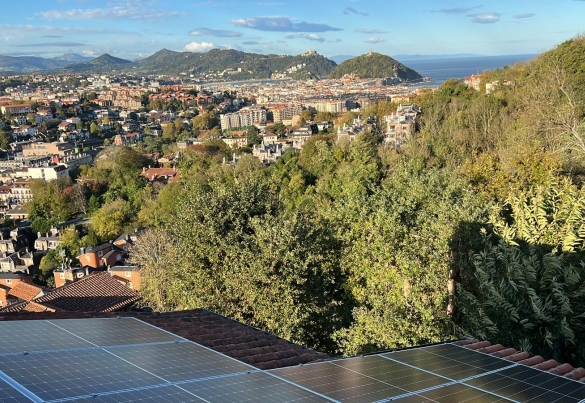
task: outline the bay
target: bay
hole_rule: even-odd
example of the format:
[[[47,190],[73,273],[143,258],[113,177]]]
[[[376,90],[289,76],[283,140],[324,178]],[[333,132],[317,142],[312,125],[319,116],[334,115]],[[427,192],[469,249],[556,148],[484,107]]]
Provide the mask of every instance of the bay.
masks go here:
[[[526,62],[537,56],[533,54],[523,54],[521,55],[487,56],[454,58],[416,60],[399,60],[406,66],[416,71],[424,77],[429,77],[433,80],[429,83],[422,83],[425,85],[439,85],[451,78],[462,79],[473,74],[481,73],[486,70],[502,69],[506,66],[511,66],[519,62]]]

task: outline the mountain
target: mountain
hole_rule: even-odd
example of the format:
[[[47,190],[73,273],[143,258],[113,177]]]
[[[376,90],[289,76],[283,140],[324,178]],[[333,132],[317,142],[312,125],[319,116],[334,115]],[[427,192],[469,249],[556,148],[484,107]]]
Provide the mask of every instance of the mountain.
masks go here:
[[[175,74],[192,74],[196,76],[203,76],[214,73],[230,79],[237,80],[271,78],[274,74],[283,73],[288,70],[288,75],[294,78],[324,78],[335,68],[336,63],[314,52],[308,52],[302,55],[295,56],[281,55],[268,55],[248,53],[231,49],[226,50],[220,49],[213,49],[205,53],[179,52],[163,49],[148,57],[137,61],[132,71],[146,73]]]
[[[376,78],[397,77],[402,81],[413,81],[422,79],[422,76],[417,72],[405,66],[396,60],[388,56],[373,52],[366,54],[347,60],[343,62],[333,70],[329,77],[332,78],[340,78],[347,74],[353,74],[360,78]]]
[[[97,58],[88,60],[82,56],[74,54],[67,54],[51,59],[36,57],[18,57],[0,56],[0,72],[27,73],[41,71],[49,71],[58,74],[95,73],[116,71],[137,74],[154,74],[191,75],[197,78],[208,78],[226,80],[265,79],[284,76],[296,79],[315,79],[326,78],[338,64],[312,51],[297,56],[269,54],[271,55],[248,53],[235,50],[213,49],[205,53],[179,52],[163,49],[150,56],[133,62],[105,54]]]
[[[20,57],[4,56],[0,55],[0,71],[3,72],[28,73],[59,68],[71,63],[66,61],[53,59],[47,59],[39,57],[29,56],[18,56]]]
[[[79,62],[91,61],[93,59],[92,57],[88,57],[73,53],[66,53],[68,54],[63,54],[63,55],[52,58],[52,60],[56,60],[70,62],[72,63]]]
[[[65,73],[94,72],[107,72],[113,70],[119,70],[133,64],[131,61],[115,57],[108,54],[104,54],[94,59],[89,61],[67,65],[66,67],[62,68],[60,72]]]

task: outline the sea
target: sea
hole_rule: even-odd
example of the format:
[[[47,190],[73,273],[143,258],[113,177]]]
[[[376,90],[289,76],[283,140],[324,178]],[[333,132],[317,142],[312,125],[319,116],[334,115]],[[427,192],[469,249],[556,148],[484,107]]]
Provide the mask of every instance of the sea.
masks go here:
[[[526,62],[537,56],[534,54],[524,54],[520,55],[490,56],[464,57],[459,57],[436,59],[420,59],[398,60],[408,67],[416,71],[424,77],[430,77],[432,81],[415,84],[412,86],[438,86],[450,78],[462,79],[473,74],[480,73],[486,70],[492,70],[513,65],[519,62]],[[201,86],[208,89],[213,89],[218,87],[275,84],[290,80],[291,79],[272,79],[223,82],[206,83]]]
[[[451,78],[462,79],[473,74],[481,73],[486,70],[502,69],[506,66],[511,66],[520,62],[526,62],[537,56],[534,54],[524,54],[520,55],[490,56],[467,57],[435,59],[426,59],[398,60],[408,67],[416,71],[424,77],[430,77],[432,81],[418,85],[427,85],[437,86]]]

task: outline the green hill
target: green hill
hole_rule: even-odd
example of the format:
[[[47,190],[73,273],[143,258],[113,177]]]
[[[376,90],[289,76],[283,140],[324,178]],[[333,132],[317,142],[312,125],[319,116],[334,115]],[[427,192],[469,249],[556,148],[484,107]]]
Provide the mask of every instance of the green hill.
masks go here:
[[[422,79],[422,76],[417,72],[405,66],[396,60],[388,56],[377,53],[372,52],[344,61],[331,72],[329,78],[337,79],[341,78],[346,74],[353,74],[359,78],[376,78],[397,77],[402,81],[413,81]]]
[[[113,70],[119,70],[133,64],[131,61],[115,57],[108,54],[104,54],[90,61],[79,63],[71,64],[63,68],[62,72],[66,73],[89,72],[105,72]]]
[[[276,73],[282,73],[293,67],[295,71],[287,73],[293,78],[303,79],[310,78],[326,78],[336,65],[333,61],[315,53],[295,56],[283,55],[266,55],[250,53],[234,50],[213,49],[205,53],[177,52],[164,49],[148,57],[136,62],[134,71],[146,73],[173,74],[186,74],[201,75],[225,72],[224,77],[236,80],[270,78]]]
[[[59,68],[71,63],[67,61],[54,59],[47,59],[39,57],[27,56],[22,56],[16,57],[0,55],[0,71],[5,72],[3,73],[10,72],[26,73],[51,69]]]

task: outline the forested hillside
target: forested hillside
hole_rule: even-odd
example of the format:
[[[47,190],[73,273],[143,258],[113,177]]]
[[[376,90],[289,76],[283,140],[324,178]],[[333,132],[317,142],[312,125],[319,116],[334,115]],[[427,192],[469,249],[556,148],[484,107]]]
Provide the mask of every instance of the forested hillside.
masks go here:
[[[375,133],[363,133],[352,143],[338,143],[334,136],[313,136],[300,153],[291,152],[267,169],[250,156],[242,158],[235,167],[221,165],[222,153],[216,149],[184,154],[182,182],[170,185],[146,202],[138,214],[141,224],[150,228],[132,252],[132,260],[142,267],[144,295],[149,305],[157,311],[203,307],[318,350],[347,355],[452,339],[471,335],[576,365],[585,365],[585,191],[582,187],[585,170],[585,127],[584,122],[585,38],[575,38],[525,64],[487,73],[480,92],[467,88],[461,81],[448,81],[436,91],[421,94],[414,101],[423,108],[423,129],[398,152],[385,148]],[[491,95],[484,92],[487,83],[497,82]],[[364,114],[376,116],[380,107]]]
[[[347,74],[352,74],[356,77],[361,78],[377,78],[396,77],[402,81],[414,81],[422,79],[422,76],[417,72],[407,67],[391,57],[373,52],[366,54],[344,61],[332,71],[329,77],[333,79],[338,79]]]

